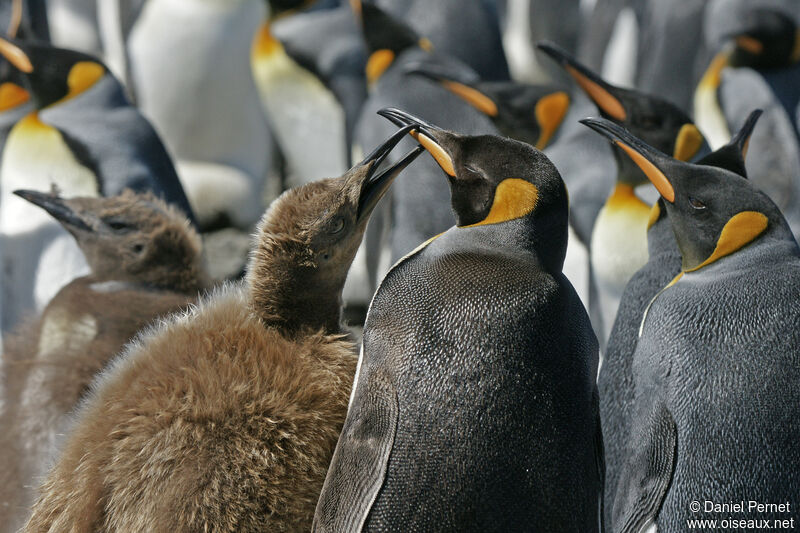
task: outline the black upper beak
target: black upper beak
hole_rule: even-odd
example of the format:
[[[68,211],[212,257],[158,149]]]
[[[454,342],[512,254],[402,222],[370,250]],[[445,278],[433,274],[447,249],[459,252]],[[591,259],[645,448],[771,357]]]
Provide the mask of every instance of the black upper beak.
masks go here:
[[[429,123],[422,119],[396,108],[384,108],[378,111],[378,114],[386,118],[396,125],[404,128],[409,128],[406,132],[416,131],[424,134],[436,140],[436,132],[442,131],[441,128]]]
[[[63,199],[55,195],[29,190],[17,190],[12,193],[44,209],[69,230],[80,230],[90,232],[94,230],[89,226],[80,218],[75,213],[71,208],[64,203]]]
[[[376,172],[378,168],[392,149],[413,129],[413,124],[402,128],[365,158],[358,166],[371,165],[363,182],[360,195],[357,215],[359,221],[367,218],[388,189],[392,182],[424,149],[419,145],[405,155],[396,163],[378,174]]]

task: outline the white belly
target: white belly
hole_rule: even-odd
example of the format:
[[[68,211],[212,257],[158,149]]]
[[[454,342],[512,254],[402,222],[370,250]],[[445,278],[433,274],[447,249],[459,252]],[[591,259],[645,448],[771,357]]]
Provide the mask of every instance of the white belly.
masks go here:
[[[339,176],[347,170],[344,112],[334,95],[312,73],[299,68],[284,52],[262,56],[256,56],[253,60],[253,71],[263,104],[279,144],[287,160],[290,173],[289,186],[293,187],[322,178]]]

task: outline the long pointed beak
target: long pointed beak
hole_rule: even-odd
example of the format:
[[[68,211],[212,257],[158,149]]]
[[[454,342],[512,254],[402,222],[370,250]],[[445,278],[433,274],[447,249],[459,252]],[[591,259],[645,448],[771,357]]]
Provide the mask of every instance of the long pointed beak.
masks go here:
[[[412,127],[408,133],[418,141],[434,158],[443,170],[451,177],[455,177],[455,171],[453,161],[450,155],[439,143],[436,138],[444,132],[442,129],[421,119],[403,111],[395,108],[384,108],[378,111],[378,114],[386,118],[398,126],[408,127]]]
[[[0,54],[4,57],[16,68],[22,72],[27,73],[31,73],[34,69],[29,57],[22,49],[15,44],[5,39],[0,38]]]
[[[623,150],[637,165],[654,185],[662,197],[671,203],[675,201],[675,191],[673,185],[656,163],[662,164],[670,160],[668,156],[643,142],[618,125],[605,119],[595,118],[588,118],[578,121],[609,139]]]
[[[573,78],[583,90],[604,113],[613,118],[620,121],[626,120],[627,114],[624,106],[618,96],[613,94],[619,90],[611,85],[573,58],[565,51],[553,43],[546,41],[537,42],[537,48],[549,56],[562,66]]]
[[[395,178],[423,151],[422,147],[418,146],[409,152],[393,165],[376,175],[376,171],[389,153],[411,130],[413,125],[402,128],[365,158],[358,166],[370,165],[370,168],[363,182],[360,195],[357,216],[359,221],[366,219],[386,192]]]
[[[80,230],[90,232],[94,230],[77,216],[71,208],[65,204],[63,199],[55,195],[29,190],[15,190],[14,194],[44,209],[69,230]]]

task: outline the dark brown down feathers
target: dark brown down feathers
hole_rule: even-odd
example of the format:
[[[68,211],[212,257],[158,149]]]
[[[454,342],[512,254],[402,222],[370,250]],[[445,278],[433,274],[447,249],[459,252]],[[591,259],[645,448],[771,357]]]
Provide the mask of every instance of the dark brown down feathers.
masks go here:
[[[341,286],[353,256],[343,257],[343,264],[326,267],[318,260],[339,253],[314,241],[329,209],[336,211],[338,198],[349,202],[340,181],[331,180],[286,193],[264,218],[246,282],[220,288],[183,316],[175,316],[143,335],[106,371],[78,416],[78,422],[60,458],[46,480],[25,531],[225,532],[308,531],[325,475],[344,419],[357,358],[353,344],[344,340],[339,324]],[[292,306],[294,294],[304,308],[316,293],[318,305],[305,316]],[[294,224],[276,220],[276,212],[293,216]],[[300,202],[304,208],[280,209],[289,202]],[[364,231],[354,233],[353,255]],[[339,242],[336,250],[352,247]]]
[[[68,200],[68,206],[97,231],[76,237],[92,268],[91,275],[75,280],[60,290],[37,319],[24,324],[6,341],[2,361],[3,396],[0,415],[0,531],[17,531],[28,517],[35,498],[34,489],[52,461],[60,437],[69,425],[70,413],[86,393],[93,378],[106,364],[140,330],[155,321],[196,301],[199,292],[207,283],[202,261],[199,236],[188,226],[185,216],[150,195],[137,195],[128,192],[118,197]],[[131,223],[131,229],[121,236],[104,231],[101,220],[110,218]],[[140,243],[144,246],[139,254],[134,254],[129,248]]]

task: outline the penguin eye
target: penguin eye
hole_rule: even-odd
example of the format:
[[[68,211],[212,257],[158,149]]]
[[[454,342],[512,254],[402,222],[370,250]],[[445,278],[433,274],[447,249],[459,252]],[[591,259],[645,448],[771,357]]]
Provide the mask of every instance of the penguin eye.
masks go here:
[[[692,208],[696,210],[702,210],[706,209],[706,205],[701,201],[693,197],[689,197],[688,200]]]
[[[343,218],[337,216],[331,223],[328,230],[330,234],[336,234],[341,232],[344,228],[345,222]]]
[[[130,225],[123,221],[119,219],[108,219],[104,221],[112,230],[117,231],[124,231],[132,229]]]

